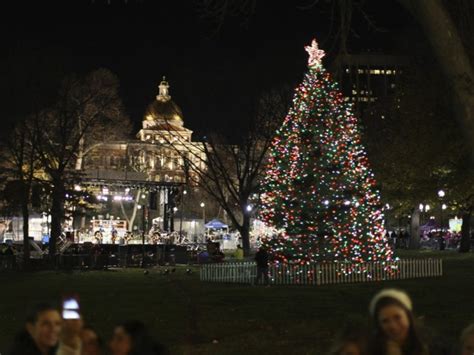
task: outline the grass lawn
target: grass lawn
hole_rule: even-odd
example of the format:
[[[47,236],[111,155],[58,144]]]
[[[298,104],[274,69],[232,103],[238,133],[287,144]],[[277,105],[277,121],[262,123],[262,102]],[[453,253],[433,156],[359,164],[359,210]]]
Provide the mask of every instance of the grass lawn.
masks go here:
[[[464,326],[474,319],[474,254],[463,255],[447,252],[407,252],[399,254],[401,258],[444,257],[444,276],[440,278],[393,281],[375,283],[300,287],[276,286],[269,288],[253,287],[244,285],[200,283],[197,272],[187,275],[181,267],[175,273],[164,275],[157,269],[151,269],[148,275],[137,269],[65,273],[47,272],[25,273],[0,272],[0,353],[4,353],[14,334],[22,325],[26,306],[41,300],[58,300],[64,292],[76,292],[80,294],[84,318],[107,339],[111,333],[114,323],[131,318],[143,320],[155,331],[156,336],[176,354],[323,354],[330,344],[337,329],[350,317],[366,317],[369,300],[376,291],[384,287],[399,287],[409,292],[413,299],[416,314],[423,317],[426,325],[435,329],[453,342]]]

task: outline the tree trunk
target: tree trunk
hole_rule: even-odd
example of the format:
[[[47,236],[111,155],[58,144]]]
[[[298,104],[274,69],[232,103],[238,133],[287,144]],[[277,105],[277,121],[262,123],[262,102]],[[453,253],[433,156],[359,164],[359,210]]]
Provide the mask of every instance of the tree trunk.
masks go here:
[[[55,262],[57,250],[57,241],[59,240],[62,230],[62,221],[64,214],[64,205],[65,191],[64,182],[60,179],[54,179],[53,182],[52,198],[51,217],[51,234],[49,244],[49,254],[50,260],[53,260],[53,264]]]
[[[28,270],[29,266],[30,253],[29,234],[29,212],[28,203],[29,201],[28,196],[28,192],[24,190],[24,194],[22,204],[23,229],[23,270]]]
[[[398,0],[419,22],[432,46],[435,54],[445,75],[457,98],[457,114],[460,121],[463,125],[465,134],[469,142],[474,142],[474,70],[462,42],[462,40],[452,19],[440,0]],[[471,147],[471,151],[474,151],[474,147]]]
[[[409,249],[419,249],[420,247],[420,213],[419,209],[415,207],[411,215],[410,232]]]
[[[242,226],[239,226],[239,230],[242,240],[242,245],[244,252],[245,257],[250,255],[250,243],[249,239],[250,225],[250,216],[248,212],[244,212],[243,215],[243,219]]]
[[[128,217],[127,212],[126,214],[125,208],[122,201],[120,201],[120,205],[122,214],[126,220],[127,222],[127,229],[129,232],[133,232],[133,225],[136,218],[138,207],[140,201],[140,197],[142,193],[142,189],[138,189],[136,194],[135,196],[132,213],[131,217]]]
[[[80,170],[82,169],[84,153],[84,145],[85,143],[84,136],[81,136],[80,140],[79,141],[77,152],[77,157],[75,165],[75,170]],[[79,117],[78,122],[79,133],[80,132],[82,132],[82,124],[81,117]]]
[[[469,209],[463,212],[462,219],[461,237],[460,246],[459,252],[463,253],[471,251],[470,250],[470,223],[472,211],[472,208]]]

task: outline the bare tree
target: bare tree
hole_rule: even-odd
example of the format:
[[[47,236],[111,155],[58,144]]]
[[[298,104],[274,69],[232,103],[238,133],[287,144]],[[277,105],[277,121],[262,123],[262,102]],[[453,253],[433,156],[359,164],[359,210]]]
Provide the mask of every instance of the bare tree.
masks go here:
[[[83,152],[85,142],[104,126],[111,130],[118,130],[122,128],[111,126],[115,118],[119,116],[116,109],[122,107],[118,94],[118,80],[109,70],[100,69],[82,78],[72,76],[65,79],[62,84],[56,104],[50,108],[42,110],[34,119],[33,125],[36,132],[34,144],[37,151],[38,157],[52,187],[51,198],[51,225],[50,254],[53,258],[56,253],[56,243],[61,233],[64,214],[65,191],[70,178],[78,174],[74,168],[78,158]]]
[[[29,242],[29,220],[31,197],[33,183],[35,176],[38,172],[38,162],[36,159],[36,150],[32,143],[34,140],[34,130],[32,130],[28,120],[22,120],[17,125],[10,135],[7,141],[1,151],[5,163],[3,168],[2,173],[7,181],[4,188],[4,195],[7,203],[14,211],[19,207],[21,211],[23,219],[23,269],[29,268],[30,247]]]
[[[443,2],[442,0],[395,0],[406,9],[421,26],[445,75],[448,83],[455,94],[454,106],[457,107],[457,117],[464,126],[463,132],[471,147],[471,159],[474,159],[474,70],[472,62],[472,36],[474,32],[474,23],[472,15],[474,11],[474,2],[467,0],[455,0]],[[338,42],[340,52],[345,53],[348,33],[353,30],[351,23],[355,13],[364,18],[372,29],[379,29],[376,24],[378,19],[370,17],[364,9],[365,0],[339,0],[325,3],[319,0],[310,0],[307,5],[298,7],[302,9],[308,9],[317,6],[325,10],[329,7],[332,9],[330,13],[331,27],[335,24],[337,29],[333,31]],[[217,25],[219,30],[225,19],[230,16],[242,16],[245,24],[253,14],[257,5],[257,0],[242,1],[234,0],[200,0],[198,8],[204,18],[211,18]],[[454,13],[457,17],[456,23],[453,19]]]
[[[456,96],[457,115],[460,121],[464,126],[464,133],[471,146],[471,158],[474,158],[474,70],[466,47],[462,39],[458,28],[448,10],[441,0],[420,0],[416,1],[406,0],[398,0],[414,17],[420,24],[424,31],[430,43],[447,80]],[[472,14],[474,10],[474,6],[472,2],[468,1],[457,1],[460,7],[469,19],[472,26]],[[472,36],[469,41],[472,42]]]
[[[286,93],[276,91],[262,97],[258,105],[254,119],[250,120],[246,135],[237,142],[232,142],[222,134],[208,134],[203,143],[189,143],[170,125],[163,137],[172,148],[179,154],[183,161],[189,183],[200,187],[220,205],[241,235],[244,252],[248,255],[250,248],[249,234],[250,230],[251,204],[257,201],[254,197],[258,192],[260,179],[264,171],[266,154],[271,144],[275,131],[279,126],[286,113],[288,100]]]
[[[110,103],[106,106],[89,105],[85,114],[91,116],[97,113],[102,117],[100,119],[92,123],[89,129],[83,130],[81,126],[84,124],[83,120],[78,119],[78,131],[84,131],[84,135],[80,138],[76,158],[75,169],[80,171],[83,167],[83,161],[92,150],[104,142],[120,140],[128,137],[131,130],[131,123],[128,117],[125,113],[122,102],[116,92],[119,86],[118,79],[108,69],[99,69],[90,74],[89,78],[92,86],[103,85],[107,85],[110,89],[115,91],[114,97],[109,97]],[[76,97],[76,101],[81,99]],[[98,113],[99,108],[102,112]]]

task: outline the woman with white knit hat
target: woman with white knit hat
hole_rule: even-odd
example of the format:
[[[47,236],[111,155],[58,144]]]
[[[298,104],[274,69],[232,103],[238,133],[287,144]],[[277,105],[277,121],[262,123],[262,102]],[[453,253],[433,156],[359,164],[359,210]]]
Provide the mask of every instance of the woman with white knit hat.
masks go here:
[[[415,324],[412,302],[409,296],[403,291],[396,289],[384,289],[376,294],[371,301],[369,307],[373,330],[371,336],[372,337],[370,346],[372,355],[421,355],[430,354],[428,347],[421,338],[419,330]]]

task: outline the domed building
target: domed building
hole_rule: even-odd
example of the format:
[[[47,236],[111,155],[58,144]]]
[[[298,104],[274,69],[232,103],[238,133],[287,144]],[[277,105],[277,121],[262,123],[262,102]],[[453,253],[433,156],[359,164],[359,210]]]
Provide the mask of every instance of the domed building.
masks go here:
[[[86,160],[85,169],[89,175],[104,178],[110,178],[114,177],[118,179],[184,183],[186,179],[185,165],[182,157],[186,157],[196,164],[201,164],[205,159],[201,142],[192,142],[192,131],[184,126],[183,114],[181,108],[174,102],[169,94],[169,85],[164,76],[159,85],[159,92],[154,101],[147,106],[142,123],[142,128],[136,135],[137,141],[103,143],[91,152]]]
[[[205,155],[202,142],[192,142],[192,131],[184,126],[184,117],[181,109],[172,99],[169,93],[169,85],[165,78],[159,83],[159,92],[155,99],[146,109],[142,122],[142,127],[134,140],[103,143],[98,145],[84,158],[82,183],[94,187],[97,195],[105,201],[129,201],[134,207],[130,217],[126,217],[128,228],[136,227],[136,207],[143,203],[141,199],[146,198],[156,211],[149,216],[150,220],[155,217],[160,219],[164,230],[173,230],[173,215],[174,201],[180,186],[196,180],[189,165],[204,167]],[[107,196],[101,192],[106,188]],[[92,222],[98,222],[99,216]],[[123,207],[120,214],[125,214]],[[143,195],[147,190],[149,195]]]
[[[144,122],[144,127],[153,127],[157,123],[164,123],[168,122],[179,126],[183,126],[183,115],[181,110],[179,106],[172,100],[168,90],[169,89],[169,85],[166,81],[164,76],[162,81],[159,86],[159,93],[156,98],[148,107],[145,114],[146,124]]]

